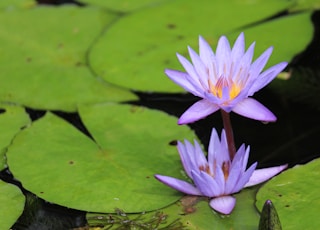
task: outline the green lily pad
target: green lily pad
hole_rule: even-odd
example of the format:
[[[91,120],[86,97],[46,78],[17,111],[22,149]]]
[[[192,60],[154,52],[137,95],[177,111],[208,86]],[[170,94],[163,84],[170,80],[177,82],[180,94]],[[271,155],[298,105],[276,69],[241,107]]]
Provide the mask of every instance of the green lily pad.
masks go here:
[[[34,7],[36,5],[36,1],[34,0],[1,0],[0,3],[0,10],[10,11],[16,8],[20,8],[24,9]]]
[[[154,6],[154,5],[164,1],[165,0],[137,0],[133,1],[127,0],[107,0],[109,1],[101,0],[83,0],[80,2],[86,3],[90,5],[95,5],[102,6],[115,11],[124,12],[128,12],[133,11],[139,9],[143,7]]]
[[[317,229],[320,224],[318,216],[320,204],[320,196],[319,192],[320,186],[316,181],[318,181],[320,176],[320,160],[317,159],[305,165],[299,165],[282,173],[265,184],[257,193],[257,201],[256,205],[260,211],[266,199],[270,199],[276,207],[283,229]]]
[[[257,192],[258,186],[251,188],[242,190],[240,193],[234,195],[238,201],[233,212],[229,215],[221,215],[211,209],[208,203],[208,199],[204,197],[189,196],[185,196],[180,200],[165,208],[148,213],[128,214],[122,209],[123,214],[119,216],[112,215],[111,218],[115,219],[114,227],[124,228],[129,221],[137,230],[139,225],[147,226],[154,222],[159,223],[162,221],[161,225],[153,229],[157,229],[163,227],[163,229],[188,229],[188,230],[209,229],[229,230],[231,229],[256,230],[259,223],[259,215],[254,205],[255,192]],[[99,215],[95,213],[87,213],[87,218],[90,226],[103,226],[107,227],[112,225],[106,221],[111,220],[109,215]],[[162,213],[162,219],[157,221],[154,219],[157,213]],[[165,225],[169,225],[166,228]]]
[[[0,80],[1,82],[0,101],[8,101],[39,109],[75,111],[77,104],[110,101],[123,101],[135,99],[135,95],[125,90],[110,86],[100,79],[93,76],[87,65],[86,54],[89,48],[105,26],[115,19],[115,15],[93,7],[86,7],[64,6],[59,8],[53,7],[37,7],[30,9],[16,9],[0,12],[0,18],[2,25],[0,36],[0,60],[2,64]]]
[[[16,178],[20,180],[25,188],[42,198],[50,202],[77,209],[98,212],[113,212],[116,207],[129,212],[138,212],[158,209],[176,201],[180,198],[181,194],[163,185],[152,176],[157,173],[166,174],[182,178],[179,155],[174,144],[175,140],[182,138],[194,139],[196,135],[186,126],[176,126],[177,119],[161,112],[131,105],[105,104],[94,106],[80,106],[80,116],[95,140],[90,139],[68,123],[52,114],[48,113],[42,118],[33,123],[32,126],[19,133],[8,150],[7,154],[9,167]]]
[[[255,53],[256,58],[265,50],[272,45],[274,48],[273,53],[270,58],[266,66],[270,66],[283,61],[291,61],[291,58],[295,56],[299,52],[304,50],[309,42],[311,42],[313,34],[313,27],[310,20],[312,12],[304,12],[306,13],[294,14],[290,15],[278,19],[272,20],[267,23],[259,24],[259,25],[250,27],[245,30],[246,44],[250,44],[256,40],[256,44]],[[228,35],[231,40],[235,40],[239,33],[240,32],[236,32]],[[287,41],[289,37],[293,39],[288,42]],[[300,36],[301,33],[304,36]]]
[[[1,216],[0,221],[0,229],[10,229],[11,227],[16,221],[22,213],[24,208],[25,198],[19,188],[11,184],[6,183],[0,180],[0,212]]]
[[[234,229],[238,229],[253,230],[257,228],[259,221],[259,215],[256,210],[254,206],[254,196],[258,188],[254,187],[255,188],[245,189],[240,192],[240,193],[235,195],[237,202],[235,208],[231,214],[227,216],[219,214],[211,209],[207,201],[202,201],[194,206],[194,212],[186,215],[181,216],[181,221],[192,230],[195,229],[211,229],[213,225],[215,229],[224,230]],[[169,216],[170,214],[169,210],[168,212]],[[164,211],[167,212],[167,210]]]
[[[317,0],[296,0],[294,6],[290,8],[290,11],[294,12],[299,11],[313,9],[311,10],[316,10],[320,9],[320,2]]]
[[[304,21],[295,25],[296,20],[285,19],[291,15],[287,15],[270,21],[265,19],[287,9],[292,6],[293,2],[276,0],[268,1],[256,1],[252,2],[244,1],[207,1],[200,3],[190,0],[178,0],[168,2],[159,6],[138,11],[121,18],[105,33],[93,47],[89,57],[93,70],[106,81],[132,89],[143,91],[170,92],[182,92],[182,88],[176,85],[167,78],[164,73],[165,68],[182,69],[175,56],[176,51],[186,56],[188,44],[197,51],[199,34],[204,36],[214,48],[221,34],[229,34],[236,31],[238,36],[240,30],[254,34],[254,40],[258,41],[257,47],[264,43],[269,46],[277,43],[276,55],[281,54],[281,61],[290,61],[293,56],[304,49],[312,35],[312,26],[311,21]],[[260,30],[269,29],[261,35]],[[276,64],[272,58],[270,64]],[[114,54],[107,57],[108,52]],[[292,42],[287,43],[289,37]],[[257,50],[262,50],[264,45]]]
[[[5,154],[7,147],[11,142],[15,135],[25,126],[30,123],[30,121],[29,117],[25,112],[24,108],[16,106],[3,104],[0,104],[0,109],[3,113],[0,113],[0,126],[2,131],[0,134],[0,170],[4,169],[6,167],[6,163]]]

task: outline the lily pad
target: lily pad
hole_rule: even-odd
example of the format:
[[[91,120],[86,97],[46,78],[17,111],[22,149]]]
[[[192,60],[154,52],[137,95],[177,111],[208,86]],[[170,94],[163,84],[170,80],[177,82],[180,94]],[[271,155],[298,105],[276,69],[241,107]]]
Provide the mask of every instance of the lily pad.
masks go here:
[[[283,61],[291,61],[291,59],[300,52],[304,50],[309,42],[311,42],[313,34],[313,27],[311,23],[311,16],[312,12],[305,12],[303,13],[290,15],[276,19],[271,20],[266,23],[259,24],[256,26],[251,26],[245,30],[246,44],[250,44],[256,40],[255,54],[256,58],[265,50],[272,45],[274,48],[273,53],[270,58],[266,66],[270,66]],[[239,34],[239,32],[234,32],[236,33],[228,34],[231,40],[235,40]],[[288,42],[286,41],[290,38],[295,38]],[[301,33],[304,36],[300,36]]]
[[[10,11],[16,8],[30,8],[35,6],[36,4],[36,0],[1,0],[0,3],[0,10]]]
[[[164,68],[182,69],[175,56],[175,51],[185,55],[187,51],[187,44],[197,50],[199,34],[205,37],[214,48],[221,34],[228,34],[237,31],[237,36],[240,31],[252,31],[252,38],[258,41],[257,47],[264,43],[269,46],[277,43],[276,55],[281,54],[281,61],[290,61],[293,56],[303,50],[312,37],[312,25],[310,20],[296,24],[296,20],[285,19],[292,16],[288,15],[272,20],[265,20],[268,18],[291,7],[294,2],[277,0],[267,1],[240,1],[236,0],[230,1],[205,1],[200,4],[191,0],[177,0],[161,4],[157,7],[147,8],[122,17],[111,27],[105,33],[93,47],[89,57],[90,64],[95,72],[105,80],[114,84],[141,91],[172,92],[182,92],[182,89],[169,80],[164,73]],[[269,29],[261,35],[260,30]],[[275,64],[275,60],[271,60],[270,64]],[[263,49],[264,45],[259,48],[258,52]],[[291,43],[287,42],[290,37]],[[109,52],[114,55],[108,56]]]
[[[174,202],[180,198],[181,194],[165,186],[154,179],[153,175],[159,173],[182,177],[179,155],[174,144],[176,139],[185,138],[192,139],[196,137],[188,127],[176,125],[177,119],[161,112],[131,105],[105,104],[93,106],[80,106],[80,116],[95,140],[90,139],[68,123],[49,112],[42,118],[33,123],[31,127],[24,130],[15,138],[7,153],[9,167],[16,178],[20,180],[25,188],[45,200],[71,208],[96,212],[113,212],[115,207],[130,212],[137,212],[155,210]]]
[[[107,0],[109,1],[101,0],[83,0],[80,2],[86,3],[92,5],[102,6],[114,11],[125,12],[130,12],[136,10],[137,10],[143,7],[153,6],[162,2],[165,0],[137,0],[133,1],[127,0]]]
[[[1,216],[0,221],[0,229],[10,229],[11,227],[22,213],[24,208],[25,198],[19,188],[11,184],[6,183],[0,180],[0,212]]]
[[[265,184],[257,193],[257,201],[256,205],[260,211],[266,199],[271,200],[276,207],[283,229],[317,229],[320,224],[320,221],[318,216],[320,204],[320,196],[319,191],[320,187],[319,183],[314,183],[320,179],[320,160],[317,159],[305,165],[299,165],[282,173]]]
[[[29,117],[25,112],[24,108],[12,105],[0,104],[0,125],[1,129],[0,138],[0,170],[4,169],[6,167],[6,163],[5,154],[7,146],[9,145],[14,137],[21,129],[22,128],[30,123],[30,121]]]
[[[211,209],[208,203],[208,199],[204,197],[189,196],[185,196],[180,200],[165,208],[148,213],[128,214],[123,209],[119,216],[113,215],[111,216],[115,221],[114,227],[126,229],[125,226],[129,226],[128,223],[132,223],[129,225],[139,229],[139,224],[146,227],[149,227],[150,223],[161,223],[160,226],[154,227],[151,229],[186,229],[190,230],[207,229],[229,230],[231,229],[256,230],[259,223],[259,215],[254,206],[254,199],[258,186],[251,188],[242,190],[241,192],[235,195],[237,202],[236,207],[230,215],[220,215]],[[99,215],[95,213],[87,213],[87,217],[90,227],[99,226],[110,227],[110,215]],[[160,212],[162,217],[163,218],[156,217]]]
[[[77,103],[86,103],[110,101],[123,101],[135,99],[135,95],[125,90],[110,86],[100,79],[95,77],[87,66],[86,54],[93,41],[111,21],[115,19],[116,15],[106,12],[99,8],[89,7],[64,6],[59,8],[53,7],[37,7],[30,9],[15,9],[0,12],[0,18],[2,25],[0,36],[0,60],[2,64],[0,80],[1,84],[0,101],[8,101],[39,109],[75,111]]]
[[[309,10],[311,9],[316,10],[320,9],[320,2],[317,0],[296,0],[295,4],[291,9],[290,7],[290,11],[294,12],[295,11]]]
[[[212,225],[216,229],[222,230],[237,229],[253,230],[257,228],[259,221],[259,215],[256,210],[254,206],[254,196],[257,190],[257,186],[253,188],[247,189],[242,190],[240,193],[235,195],[237,202],[236,207],[230,215],[223,215],[219,214],[211,209],[207,201],[202,201],[194,206],[194,212],[181,216],[181,220],[188,228],[192,230],[201,229],[212,229]]]

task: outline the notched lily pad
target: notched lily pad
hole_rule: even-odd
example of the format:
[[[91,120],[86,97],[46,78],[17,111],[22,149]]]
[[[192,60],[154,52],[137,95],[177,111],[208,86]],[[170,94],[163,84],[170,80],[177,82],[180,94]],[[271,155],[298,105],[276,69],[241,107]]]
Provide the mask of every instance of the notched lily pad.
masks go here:
[[[19,188],[11,184],[4,182],[0,179],[0,212],[1,216],[0,221],[0,229],[10,229],[11,227],[22,213],[24,208],[25,200],[25,198]]]
[[[129,0],[107,0],[109,1],[101,0],[81,0],[81,2],[86,3],[92,5],[102,6],[107,8],[110,10],[121,12],[131,12],[145,7],[149,7],[160,3],[165,1],[163,0],[137,0],[133,1]]]
[[[237,1],[205,1],[200,4],[196,1],[182,0],[175,0],[152,8],[148,8],[125,16],[120,19],[111,27],[106,32],[93,47],[89,57],[90,64],[96,73],[108,82],[128,88],[143,91],[168,92],[182,92],[183,90],[168,79],[164,73],[164,68],[177,69],[183,70],[175,55],[176,51],[186,56],[188,44],[197,51],[198,43],[198,36],[202,34],[214,48],[218,39],[223,34],[228,34],[236,32],[239,36],[240,30],[252,32],[252,38],[258,41],[259,55],[265,43],[268,47],[276,43],[278,49],[276,54],[281,56],[281,61],[290,61],[293,56],[304,49],[312,35],[312,28],[311,21],[304,21],[296,24],[297,21],[284,20],[288,15],[269,21],[264,21],[268,18],[293,6],[293,1]],[[272,59],[270,65],[278,61]],[[282,46],[287,47],[282,51]],[[291,43],[287,42],[290,37]],[[276,23],[279,19],[282,22]],[[306,31],[300,34],[301,30]],[[261,30],[265,31],[262,35]]]
[[[258,187],[257,186],[251,188],[242,190],[241,192],[235,195],[237,202],[234,211],[229,215],[223,215],[219,214],[211,209],[208,203],[208,198],[190,197],[188,196],[183,198],[181,201],[168,207],[162,210],[163,212],[168,214],[168,216],[173,218],[179,216],[180,216],[180,220],[187,228],[191,230],[204,229],[213,229],[211,228],[222,230],[239,229],[252,230],[256,230],[259,222],[259,216],[254,206],[254,196],[256,192]]]
[[[27,125],[31,122],[28,115],[25,111],[24,108],[17,106],[5,104],[0,104],[0,125],[1,129],[0,136],[0,170],[4,169],[6,166],[6,160],[5,155],[7,147],[11,142],[14,137],[21,129],[22,128]]]
[[[0,101],[6,101],[18,103],[32,108],[71,111],[75,111],[78,103],[87,103],[111,101],[123,101],[136,99],[135,95],[125,90],[110,86],[100,79],[93,76],[87,65],[86,52],[104,27],[117,16],[106,12],[99,8],[89,7],[64,6],[58,7],[38,7],[30,9],[16,9],[0,12],[0,19],[2,26],[0,37],[0,62],[2,63],[0,80],[1,82]]]
[[[181,165],[178,153],[175,146],[170,145],[170,141],[184,138],[191,139],[195,138],[194,134],[188,127],[176,125],[177,119],[161,112],[131,105],[106,104],[93,106],[80,106],[79,110],[82,121],[93,137],[94,141],[83,134],[63,120],[50,113],[33,123],[31,127],[24,130],[16,137],[9,149],[7,154],[9,167],[15,177],[21,181],[24,187],[45,200],[71,208],[96,212],[113,212],[115,207],[123,209],[127,212],[138,212],[158,209],[176,201],[180,198],[181,194],[165,186],[154,179],[153,175],[157,173],[168,174],[181,178]]]
[[[261,187],[257,194],[257,201],[256,205],[260,211],[265,200],[270,199],[277,208],[277,210],[283,229],[317,229],[320,224],[320,221],[318,215],[320,203],[320,196],[319,191],[320,187],[319,183],[314,183],[320,179],[320,160],[316,159],[305,165],[299,165],[287,170],[271,180]]]

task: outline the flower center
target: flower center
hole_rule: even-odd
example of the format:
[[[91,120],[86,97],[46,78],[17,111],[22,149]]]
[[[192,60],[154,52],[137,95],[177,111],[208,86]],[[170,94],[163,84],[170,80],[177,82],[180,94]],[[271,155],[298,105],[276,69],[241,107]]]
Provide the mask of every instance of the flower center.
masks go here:
[[[210,79],[208,80],[209,88],[210,92],[214,95],[219,98],[222,98],[223,96],[223,91],[227,90],[230,101],[231,100],[233,99],[240,93],[241,89],[240,85],[236,84],[232,79],[226,79],[225,77],[221,76],[217,81],[215,85],[212,83]]]
[[[201,165],[199,168],[199,170],[205,172],[210,175],[213,176],[213,174],[211,172],[208,164],[204,165]]]
[[[222,170],[224,174],[225,181],[228,179],[230,167],[230,163],[228,162],[223,162],[222,166]]]

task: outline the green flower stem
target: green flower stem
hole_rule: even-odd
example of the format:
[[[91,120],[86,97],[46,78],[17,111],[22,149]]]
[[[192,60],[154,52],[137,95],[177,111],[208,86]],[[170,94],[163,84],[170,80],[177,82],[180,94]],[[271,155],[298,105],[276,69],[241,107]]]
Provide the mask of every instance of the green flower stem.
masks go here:
[[[225,129],[228,146],[229,155],[231,160],[232,161],[236,153],[236,149],[234,140],[233,131],[230,118],[230,114],[227,112],[221,109],[221,111],[223,122],[224,129]]]

